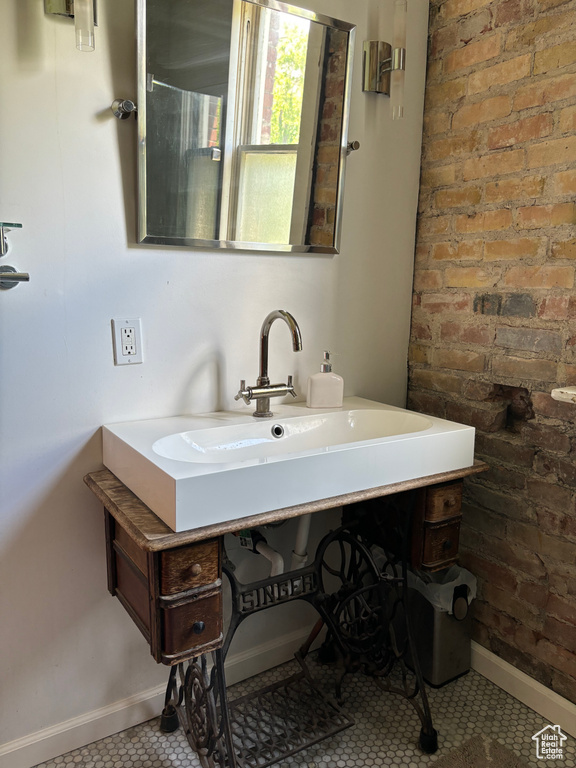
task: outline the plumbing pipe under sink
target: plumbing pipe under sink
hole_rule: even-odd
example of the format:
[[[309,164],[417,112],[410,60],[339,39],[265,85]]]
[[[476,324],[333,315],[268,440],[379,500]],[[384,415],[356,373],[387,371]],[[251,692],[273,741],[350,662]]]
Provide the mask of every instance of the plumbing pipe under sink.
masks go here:
[[[299,518],[295,544],[291,560],[291,570],[296,570],[305,566],[308,558],[307,546],[309,535],[311,519],[311,515],[307,514]]]
[[[311,519],[311,515],[307,514],[299,517],[294,548],[292,552],[290,571],[301,569],[306,565],[308,557],[307,548],[309,536]],[[260,537],[254,546],[254,550],[266,558],[271,564],[270,577],[284,574],[284,560],[281,554],[275,550],[269,545],[264,537]],[[257,532],[259,537],[262,535]]]
[[[284,571],[284,561],[282,555],[276,551],[267,543],[265,539],[262,539],[256,543],[255,550],[261,554],[270,561],[271,565],[270,576],[276,576],[282,574]]]

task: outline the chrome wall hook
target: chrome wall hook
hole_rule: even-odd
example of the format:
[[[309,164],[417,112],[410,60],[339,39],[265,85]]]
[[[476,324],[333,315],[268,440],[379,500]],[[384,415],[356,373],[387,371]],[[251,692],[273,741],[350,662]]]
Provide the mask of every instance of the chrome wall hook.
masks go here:
[[[15,223],[0,222],[0,258],[6,255],[9,249],[8,243],[5,237],[5,233],[13,229],[21,229],[23,224]]]

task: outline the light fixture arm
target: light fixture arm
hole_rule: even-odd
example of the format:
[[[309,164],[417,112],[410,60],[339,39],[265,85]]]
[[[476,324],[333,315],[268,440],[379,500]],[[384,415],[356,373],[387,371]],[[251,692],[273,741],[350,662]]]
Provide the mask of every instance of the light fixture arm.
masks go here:
[[[404,77],[406,65],[406,28],[407,0],[395,0],[394,31],[392,44],[381,41],[365,41],[363,51],[363,91],[383,94],[391,97],[393,118],[397,119],[403,117],[404,109]]]

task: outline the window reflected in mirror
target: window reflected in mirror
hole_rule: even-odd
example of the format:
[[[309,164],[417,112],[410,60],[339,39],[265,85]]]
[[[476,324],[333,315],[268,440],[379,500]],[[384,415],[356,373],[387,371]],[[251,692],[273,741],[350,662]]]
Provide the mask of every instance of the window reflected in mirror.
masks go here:
[[[352,26],[276,2],[271,8],[245,0],[139,0],[139,103],[146,106],[139,110],[140,154],[140,240],[145,242],[265,250],[337,252],[346,153]]]

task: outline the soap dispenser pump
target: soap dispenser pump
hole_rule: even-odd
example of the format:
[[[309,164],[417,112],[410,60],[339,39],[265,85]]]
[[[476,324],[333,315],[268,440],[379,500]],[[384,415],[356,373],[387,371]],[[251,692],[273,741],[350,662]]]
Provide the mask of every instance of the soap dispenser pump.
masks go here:
[[[330,360],[330,351],[324,351],[324,358],[320,368],[320,372],[309,377],[307,391],[307,406],[311,408],[334,408],[341,407],[343,402],[343,396],[344,382],[342,377],[332,372],[332,366]]]

